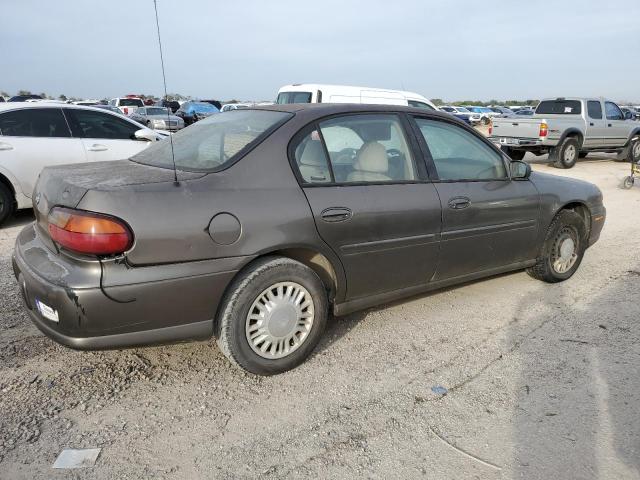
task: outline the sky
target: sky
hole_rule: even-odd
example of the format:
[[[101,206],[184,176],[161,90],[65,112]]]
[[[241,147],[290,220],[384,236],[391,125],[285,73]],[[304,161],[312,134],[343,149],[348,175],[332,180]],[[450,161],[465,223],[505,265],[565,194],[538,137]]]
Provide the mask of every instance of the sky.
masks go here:
[[[430,98],[450,100],[531,99],[561,96],[604,96],[617,101],[640,101],[640,0],[313,0],[158,0],[168,91],[200,98],[255,100],[274,100],[280,86],[291,83],[329,83],[411,90]],[[108,98],[133,93],[162,95],[163,90],[153,0],[0,0],[2,15],[0,89],[14,95],[19,89],[88,98]]]

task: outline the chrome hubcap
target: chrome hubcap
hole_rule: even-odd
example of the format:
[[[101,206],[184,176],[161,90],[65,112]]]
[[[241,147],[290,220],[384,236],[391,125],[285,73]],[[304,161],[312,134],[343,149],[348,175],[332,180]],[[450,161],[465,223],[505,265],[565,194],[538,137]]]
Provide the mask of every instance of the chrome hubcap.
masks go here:
[[[306,340],[312,328],[315,316],[313,299],[308,291],[301,285],[294,282],[279,282],[264,290],[256,299],[251,306],[246,319],[246,338],[252,350],[263,358],[274,359],[286,357],[299,348]]]
[[[564,156],[566,161],[571,162],[575,159],[576,155],[576,150],[574,146],[573,145],[569,145],[566,149],[565,151],[565,155]]]
[[[640,141],[636,141],[633,147],[632,154],[634,162],[640,160]]]
[[[565,233],[557,243],[557,254],[552,266],[556,272],[562,274],[570,270],[576,262],[578,257],[576,250],[576,243],[574,240],[569,234]]]

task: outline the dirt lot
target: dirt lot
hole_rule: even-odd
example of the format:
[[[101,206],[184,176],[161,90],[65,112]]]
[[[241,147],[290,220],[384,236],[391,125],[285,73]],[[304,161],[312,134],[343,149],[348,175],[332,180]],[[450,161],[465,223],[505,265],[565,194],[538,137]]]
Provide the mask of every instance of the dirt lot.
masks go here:
[[[543,157],[534,160],[534,169],[590,180],[602,188],[609,214],[601,239],[588,253],[574,278],[557,286],[544,284],[518,272],[441,291],[332,320],[323,342],[311,359],[295,371],[272,378],[255,378],[231,367],[211,342],[107,352],[77,352],[59,346],[41,335],[23,313],[9,260],[16,234],[32,218],[23,213],[0,233],[0,479],[283,478],[528,478],[599,478],[640,478],[640,187],[625,192],[618,187],[629,166],[612,162],[608,156],[591,156],[569,172],[548,167]],[[72,471],[51,470],[51,465],[62,448],[103,447],[95,467]],[[445,395],[432,392],[435,385],[449,389]]]

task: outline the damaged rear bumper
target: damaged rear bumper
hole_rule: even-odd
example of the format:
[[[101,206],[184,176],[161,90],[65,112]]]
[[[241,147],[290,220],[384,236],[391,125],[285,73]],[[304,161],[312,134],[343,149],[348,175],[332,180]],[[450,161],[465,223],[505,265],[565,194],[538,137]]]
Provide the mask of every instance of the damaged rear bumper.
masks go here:
[[[219,302],[226,287],[240,267],[241,258],[212,260],[184,264],[131,267],[118,262],[77,259],[53,252],[40,240],[36,225],[30,225],[23,230],[18,237],[13,258],[13,267],[27,311],[35,324],[43,333],[59,343],[73,348],[86,350],[115,348],[209,338],[213,333],[213,321]]]

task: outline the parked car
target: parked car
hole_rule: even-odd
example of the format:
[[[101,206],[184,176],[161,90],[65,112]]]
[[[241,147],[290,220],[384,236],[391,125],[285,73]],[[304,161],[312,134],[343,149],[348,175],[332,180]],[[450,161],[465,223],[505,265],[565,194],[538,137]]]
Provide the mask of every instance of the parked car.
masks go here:
[[[230,104],[224,104],[220,110],[222,112],[224,112],[233,110],[250,108],[253,104],[236,103],[232,103]]]
[[[219,110],[221,110],[222,106],[222,104],[220,101],[216,100],[198,100],[201,102],[208,103],[214,106]]]
[[[436,106],[422,95],[412,92],[366,87],[320,84],[294,84],[281,87],[278,92],[276,104],[303,103],[350,103],[402,105],[433,110],[437,110]]]
[[[175,115],[181,118],[186,126],[190,125],[202,119],[220,112],[217,108],[209,103],[192,101],[188,101],[181,105],[179,109],[175,113]]]
[[[33,103],[0,103],[0,225],[17,209],[26,209],[32,206],[32,193],[39,174],[44,166],[71,164],[127,158],[147,147],[151,141],[160,138],[155,132],[127,118],[103,110],[67,104]]]
[[[501,115],[487,107],[477,106],[471,106],[465,105],[465,108],[471,112],[478,114],[480,117],[480,122],[484,125],[488,125],[494,117]]]
[[[111,348],[215,336],[222,351],[234,363],[255,374],[274,374],[293,368],[307,358],[320,340],[329,312],[341,315],[399,298],[525,267],[532,277],[551,283],[567,280],[577,270],[586,249],[598,240],[606,214],[599,188],[587,182],[535,172],[522,161],[512,161],[482,135],[442,112],[401,106],[332,104],[316,106],[284,105],[234,111],[211,117],[173,135],[173,143],[161,142],[125,161],[81,166],[62,166],[44,169],[36,188],[36,220],[18,235],[14,256],[14,271],[32,321],[46,334],[62,344],[81,349]]]
[[[184,128],[185,124],[183,119],[176,115],[170,114],[168,109],[163,107],[155,107],[139,107],[130,117],[134,120],[150,128],[170,131],[174,132]]]
[[[541,101],[531,118],[522,118],[515,122],[511,119],[494,119],[491,139],[503,147],[504,151],[513,159],[522,159],[527,151],[538,155],[549,153],[550,160],[559,168],[572,168],[578,159],[585,156],[590,152],[617,152],[619,160],[632,160],[634,145],[640,141],[640,125],[634,122],[627,122],[621,109],[614,103],[603,98],[588,98],[568,97],[564,98],[546,99]]]
[[[528,109],[524,108],[526,109],[521,109],[513,113],[516,115],[519,116],[531,116],[536,112],[532,109]]]
[[[156,106],[170,108],[171,112],[174,113],[180,108],[180,104],[178,101],[160,100],[156,102]]]
[[[441,110],[451,114],[461,119],[467,123],[474,125],[478,124],[481,120],[481,116],[477,113],[471,112],[464,107],[463,107],[445,105],[438,108]]]
[[[494,107],[489,107],[491,110],[498,114],[497,117],[502,118],[510,118],[514,116],[515,114],[512,110],[506,107],[498,106],[492,106]]]
[[[95,108],[102,109],[124,116],[124,115],[120,109],[111,105],[98,104],[91,107]]]
[[[28,100],[33,99],[42,100],[43,98],[42,96],[34,94],[30,94],[26,95],[17,95],[12,97],[7,101],[10,102],[24,102]]]
[[[122,97],[111,99],[108,104],[114,106],[121,110],[121,112],[127,115],[134,113],[137,108],[145,106],[142,99],[137,97],[128,96],[126,97]]]
[[[73,104],[83,106],[94,106],[100,104],[100,100],[79,100],[81,101],[76,101],[72,102]]]

